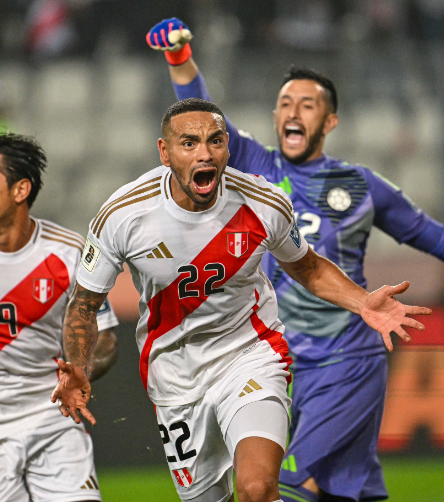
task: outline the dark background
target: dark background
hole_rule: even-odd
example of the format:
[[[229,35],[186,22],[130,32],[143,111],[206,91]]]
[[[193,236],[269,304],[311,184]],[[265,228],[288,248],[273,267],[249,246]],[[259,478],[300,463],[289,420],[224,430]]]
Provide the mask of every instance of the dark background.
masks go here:
[[[115,366],[103,377],[92,384],[92,392],[93,398],[90,402],[89,408],[97,420],[97,424],[93,428],[89,423],[85,424],[93,439],[96,464],[97,468],[115,466],[150,466],[156,464],[165,465],[166,461],[156,420],[154,408],[145,391],[138,371],[139,363],[139,355],[135,340],[136,322],[124,322],[116,330],[119,342],[119,358]]]

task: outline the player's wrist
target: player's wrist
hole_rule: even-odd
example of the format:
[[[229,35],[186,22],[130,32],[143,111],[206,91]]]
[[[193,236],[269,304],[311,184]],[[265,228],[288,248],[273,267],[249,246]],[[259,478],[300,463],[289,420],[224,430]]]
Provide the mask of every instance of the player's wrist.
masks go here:
[[[188,42],[182,48],[177,51],[166,51],[164,52],[167,62],[172,66],[179,66],[187,62],[192,56],[192,51],[191,46]]]

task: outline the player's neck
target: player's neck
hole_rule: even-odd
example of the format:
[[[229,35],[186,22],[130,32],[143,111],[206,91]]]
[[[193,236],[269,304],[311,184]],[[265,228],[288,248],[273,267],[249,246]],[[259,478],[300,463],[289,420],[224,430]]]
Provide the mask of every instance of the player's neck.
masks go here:
[[[30,217],[28,210],[27,209],[17,213],[8,221],[0,221],[0,251],[8,253],[15,252],[24,247],[29,241],[33,233],[35,226],[35,222]]]

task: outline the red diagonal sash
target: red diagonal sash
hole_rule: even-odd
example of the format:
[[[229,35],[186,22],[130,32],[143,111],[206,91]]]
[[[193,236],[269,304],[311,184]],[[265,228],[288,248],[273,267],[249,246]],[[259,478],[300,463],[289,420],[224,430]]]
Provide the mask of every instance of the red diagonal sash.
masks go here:
[[[141,354],[139,370],[146,390],[147,380],[149,355],[154,341],[182,323],[185,318],[193,312],[209,298],[204,293],[205,282],[214,272],[204,272],[205,265],[209,263],[222,263],[225,268],[225,278],[216,284],[219,287],[233,277],[246,262],[267,235],[265,228],[255,213],[244,204],[226,225],[201,251],[194,259],[191,264],[196,266],[199,272],[198,280],[192,284],[192,290],[199,290],[199,296],[179,299],[178,284],[184,277],[182,273],[171,284],[156,294],[148,303],[150,314],[148,320],[148,336]],[[228,253],[227,234],[235,232],[249,232],[248,249],[240,258]]]
[[[63,261],[55,255],[51,254],[17,285],[0,300],[0,351],[15,339],[24,327],[30,326],[44,316],[67,289],[69,285],[69,273],[67,268]],[[54,286],[53,295],[47,302],[42,303],[33,296],[34,281],[39,279],[54,279]],[[11,326],[12,319],[10,318],[9,305],[14,306],[15,314],[15,325]]]

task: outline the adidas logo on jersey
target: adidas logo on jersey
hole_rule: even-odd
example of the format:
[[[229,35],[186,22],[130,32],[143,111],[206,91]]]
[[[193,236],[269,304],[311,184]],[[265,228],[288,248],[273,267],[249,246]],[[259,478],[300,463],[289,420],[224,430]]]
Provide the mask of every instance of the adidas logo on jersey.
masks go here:
[[[147,256],[147,258],[173,258],[173,256],[170,252],[166,245],[162,241],[158,246],[151,251]]]
[[[243,389],[243,390],[239,396],[237,397],[242,397],[249,393],[253,392],[255,390],[259,390],[263,388],[256,382],[252,379],[250,379],[247,383],[247,384]]]
[[[99,488],[98,484],[94,476],[95,475],[91,475],[84,485],[81,486],[81,489],[87,489],[98,490]]]

